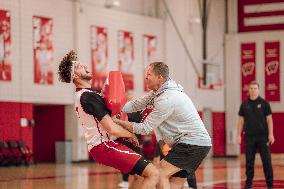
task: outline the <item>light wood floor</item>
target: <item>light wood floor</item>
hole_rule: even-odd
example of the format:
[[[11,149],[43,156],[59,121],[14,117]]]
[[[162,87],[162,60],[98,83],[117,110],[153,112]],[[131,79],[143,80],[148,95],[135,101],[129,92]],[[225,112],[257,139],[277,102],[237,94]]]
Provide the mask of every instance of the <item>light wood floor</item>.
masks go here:
[[[119,172],[109,167],[107,167],[93,163],[75,163],[71,164],[38,164],[27,167],[23,166],[19,167],[0,167],[0,189],[114,189],[118,188],[117,185],[121,180]],[[207,158],[199,168],[196,174],[199,188],[214,189],[240,189],[244,184],[245,176],[244,157],[232,158],[227,159],[223,158]],[[275,188],[284,188],[284,154],[280,155],[273,155],[273,163],[275,184]],[[258,154],[256,161],[255,170],[254,189],[266,188],[261,162]]]

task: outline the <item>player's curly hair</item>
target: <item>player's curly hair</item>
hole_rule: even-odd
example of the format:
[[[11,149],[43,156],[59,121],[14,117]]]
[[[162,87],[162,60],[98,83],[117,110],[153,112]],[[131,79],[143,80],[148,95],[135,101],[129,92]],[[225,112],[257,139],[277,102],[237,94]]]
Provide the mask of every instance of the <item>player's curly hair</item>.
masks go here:
[[[72,50],[66,54],[61,61],[59,65],[58,72],[59,77],[59,81],[69,83],[71,82],[71,75],[73,63],[72,61],[76,61],[77,59],[77,55],[74,50]]]

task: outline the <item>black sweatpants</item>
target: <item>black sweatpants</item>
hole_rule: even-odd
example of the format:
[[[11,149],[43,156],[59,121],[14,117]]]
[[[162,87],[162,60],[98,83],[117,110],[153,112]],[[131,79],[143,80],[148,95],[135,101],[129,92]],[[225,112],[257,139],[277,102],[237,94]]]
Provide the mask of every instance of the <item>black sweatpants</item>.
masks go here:
[[[264,136],[258,137],[260,136],[245,136],[245,144],[246,164],[246,174],[247,178],[246,183],[247,186],[251,186],[254,175],[254,166],[256,150],[258,149],[258,150],[260,154],[263,166],[263,169],[266,181],[268,187],[273,187],[273,172],[271,160],[270,147],[268,143],[268,137]]]

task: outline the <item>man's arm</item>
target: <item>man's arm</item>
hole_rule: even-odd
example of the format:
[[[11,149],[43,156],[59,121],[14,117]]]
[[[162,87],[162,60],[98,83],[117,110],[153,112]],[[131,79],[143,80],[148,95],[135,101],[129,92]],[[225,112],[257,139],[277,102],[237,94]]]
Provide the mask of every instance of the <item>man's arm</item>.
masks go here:
[[[273,121],[271,113],[270,115],[266,116],[266,120],[268,125],[268,141],[271,145],[272,144],[276,141],[275,140],[273,132]]]
[[[167,119],[172,113],[173,112],[173,108],[171,103],[168,98],[162,98],[160,99],[156,99],[155,105],[153,110],[147,117],[143,123],[136,123],[125,121],[119,120],[115,118],[114,121],[115,122],[120,125],[124,128],[133,133],[144,135],[147,135],[151,133],[151,131],[161,125],[161,123]]]
[[[238,124],[238,144],[241,144],[241,134],[243,129],[244,121],[244,117],[240,116],[239,115]]]
[[[160,128],[156,128],[155,130],[154,128],[155,137],[156,135],[156,140],[158,141],[162,140],[162,135],[159,129]]]
[[[126,103],[123,108],[122,111],[128,113],[140,111],[146,108],[147,104],[152,100],[154,96],[154,92],[152,91],[148,93],[144,96],[140,98],[138,98],[134,100],[132,100]]]

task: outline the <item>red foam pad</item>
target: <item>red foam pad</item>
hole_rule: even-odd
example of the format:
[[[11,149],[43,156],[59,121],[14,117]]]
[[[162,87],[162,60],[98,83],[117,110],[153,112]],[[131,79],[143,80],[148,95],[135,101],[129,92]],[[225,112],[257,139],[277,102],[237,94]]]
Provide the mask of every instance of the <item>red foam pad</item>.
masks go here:
[[[107,80],[103,94],[107,108],[111,110],[112,112],[112,116],[116,115],[121,112],[122,109],[126,102],[125,89],[125,87],[121,72],[119,71],[110,71]]]

